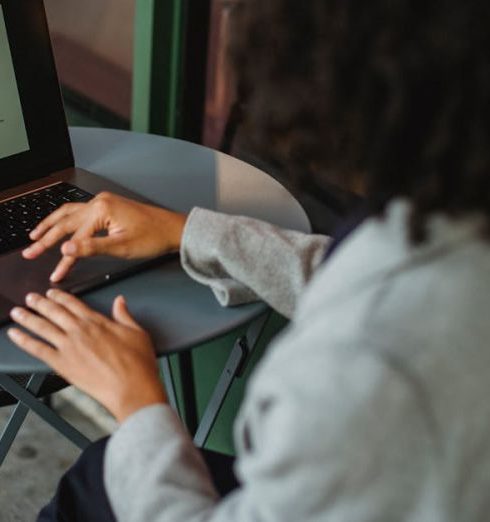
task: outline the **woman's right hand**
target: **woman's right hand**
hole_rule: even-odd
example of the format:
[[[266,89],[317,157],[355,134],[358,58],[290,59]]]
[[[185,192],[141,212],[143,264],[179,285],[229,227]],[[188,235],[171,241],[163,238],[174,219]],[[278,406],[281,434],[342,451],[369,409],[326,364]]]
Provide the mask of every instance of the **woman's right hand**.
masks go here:
[[[78,258],[100,255],[107,255],[129,259],[151,257],[178,250],[187,216],[157,207],[130,200],[104,191],[86,203],[67,203],[45,218],[30,234],[33,243],[22,252],[25,259],[34,259],[66,237],[71,235],[70,239],[61,245],[62,258],[50,277],[52,282],[59,282],[64,278]],[[95,236],[100,231],[104,231],[108,234],[104,236]]]

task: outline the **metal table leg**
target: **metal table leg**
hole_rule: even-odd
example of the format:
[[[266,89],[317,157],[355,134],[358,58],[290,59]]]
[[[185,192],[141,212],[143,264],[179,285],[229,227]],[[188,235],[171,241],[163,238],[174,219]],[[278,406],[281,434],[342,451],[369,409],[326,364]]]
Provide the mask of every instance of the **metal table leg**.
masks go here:
[[[18,402],[9,418],[5,427],[0,436],[0,466],[1,466],[7,455],[14,441],[16,436],[22,425],[30,409],[22,403]],[[46,377],[44,374],[36,374],[31,376],[25,388],[32,394],[35,395],[40,389]]]
[[[163,357],[159,362],[160,369],[163,377],[166,392],[168,400],[170,405],[174,411],[178,412],[178,408],[174,381],[173,376],[168,357]]]
[[[249,327],[245,336],[237,340],[232,350],[219,379],[194,437],[194,442],[197,447],[203,447],[207,440],[217,418],[221,408],[234,379],[242,374],[247,362],[257,345],[266,323],[270,316],[271,312],[267,312],[253,321]]]
[[[31,410],[39,416],[56,430],[63,435],[82,450],[86,448],[92,442],[56,413],[45,405],[33,395],[7,375],[0,374],[0,387],[9,393],[21,402],[26,407]]]
[[[179,370],[182,393],[182,402],[183,410],[181,413],[181,417],[185,424],[189,433],[195,433],[198,426],[198,417],[196,395],[194,376],[194,367],[192,355],[189,351],[177,355],[177,363]]]

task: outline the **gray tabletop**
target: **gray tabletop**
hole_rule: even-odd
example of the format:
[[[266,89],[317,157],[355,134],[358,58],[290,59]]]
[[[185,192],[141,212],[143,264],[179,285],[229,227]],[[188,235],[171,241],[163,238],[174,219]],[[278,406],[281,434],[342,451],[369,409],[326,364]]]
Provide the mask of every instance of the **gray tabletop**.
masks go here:
[[[283,227],[305,232],[310,230],[309,222],[302,208],[286,189],[269,176],[254,167],[223,154],[195,144],[163,137],[115,130],[71,128],[71,133],[76,165],[112,180],[147,197],[157,203],[185,212],[196,206],[207,208],[231,214],[245,215],[265,220]],[[261,303],[231,308],[221,308],[210,290],[189,279],[176,259],[85,295],[84,300],[98,310],[108,313],[113,299],[119,294],[126,295],[130,309],[138,321],[151,332],[159,355],[182,351],[228,332],[246,323],[264,311],[266,307]],[[6,327],[0,330],[0,373],[23,373],[44,372],[48,369],[41,363],[14,347],[5,334]]]

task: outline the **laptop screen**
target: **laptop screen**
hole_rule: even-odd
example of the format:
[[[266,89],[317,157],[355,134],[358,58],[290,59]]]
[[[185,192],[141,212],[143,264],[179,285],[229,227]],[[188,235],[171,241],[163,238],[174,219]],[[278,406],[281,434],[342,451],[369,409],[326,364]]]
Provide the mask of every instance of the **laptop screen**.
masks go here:
[[[10,47],[5,24],[5,19],[2,6],[0,4],[0,159],[22,153],[30,150],[28,138],[20,100],[16,78],[11,55]]]
[[[42,0],[0,0],[0,190],[8,188],[43,177],[55,171],[70,167],[73,163],[71,149],[61,97]]]

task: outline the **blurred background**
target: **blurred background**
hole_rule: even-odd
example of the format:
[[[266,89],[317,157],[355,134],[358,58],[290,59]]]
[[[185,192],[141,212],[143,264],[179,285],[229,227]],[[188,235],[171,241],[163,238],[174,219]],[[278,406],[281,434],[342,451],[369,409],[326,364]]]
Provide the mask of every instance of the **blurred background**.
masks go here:
[[[131,128],[182,137],[216,148],[220,146],[233,95],[233,91],[226,64],[226,49],[229,15],[233,0],[203,0],[183,2],[176,0],[155,1],[119,0],[45,0],[53,41],[53,45],[69,118],[71,124]],[[157,105],[160,118],[147,118],[149,107]],[[177,103],[171,114],[161,114],[170,103]],[[192,80],[192,90],[184,87]]]
[[[227,60],[231,10],[239,0],[83,0],[45,0],[58,69],[70,125],[111,127],[152,133],[184,139],[230,153],[264,170],[286,185],[304,207],[316,232],[330,233],[352,203],[350,196],[340,193],[332,186],[316,186],[314,191],[288,185],[288,177],[281,166],[266,156],[267,145],[260,154],[248,147],[249,139],[239,128],[244,108],[236,98],[232,75]]]

